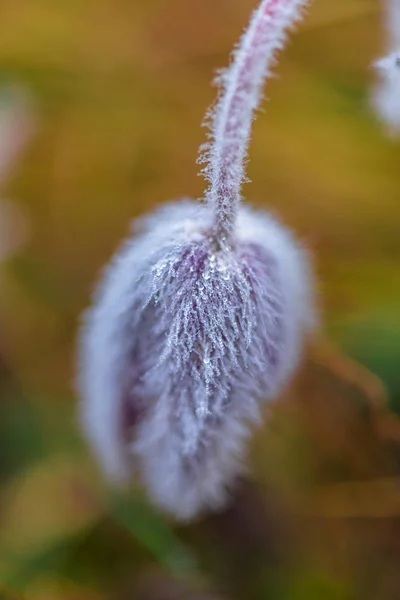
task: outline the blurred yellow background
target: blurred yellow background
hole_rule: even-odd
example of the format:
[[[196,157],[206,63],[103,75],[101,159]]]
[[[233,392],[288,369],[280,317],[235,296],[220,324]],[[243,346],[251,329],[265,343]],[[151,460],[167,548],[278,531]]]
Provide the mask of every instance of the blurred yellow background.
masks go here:
[[[3,0],[0,7],[0,101],[11,85],[29,93],[33,132],[8,177],[2,181],[0,217],[4,223],[0,233],[20,242],[1,260],[0,285],[0,590],[4,580],[4,597],[52,599],[140,597],[123,591],[124,570],[153,561],[167,566],[177,542],[159,521],[130,542],[104,518],[104,483],[80,437],[76,421],[74,344],[80,313],[90,300],[90,293],[103,265],[129,230],[131,220],[162,203],[185,196],[201,197],[205,185],[196,162],[198,146],[206,140],[201,121],[216,92],[210,84],[216,69],[226,65],[229,54],[255,5],[255,0]],[[346,352],[377,373],[385,383],[393,411],[400,410],[400,268],[400,142],[387,136],[369,107],[369,96],[375,76],[369,65],[386,50],[378,0],[316,0],[276,66],[276,77],[268,83],[265,104],[255,124],[245,196],[253,205],[273,211],[297,232],[316,256],[325,333]],[[297,565],[291,587],[266,597],[265,581],[240,598],[356,598],[345,574],[303,572]],[[62,572],[64,553],[76,556],[68,573]],[[389,595],[363,595],[363,598],[397,598]]]

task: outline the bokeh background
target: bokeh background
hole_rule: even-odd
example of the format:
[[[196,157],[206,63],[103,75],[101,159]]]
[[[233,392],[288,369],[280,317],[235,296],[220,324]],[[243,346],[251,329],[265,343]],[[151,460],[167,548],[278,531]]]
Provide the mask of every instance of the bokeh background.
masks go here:
[[[269,598],[289,600],[400,599],[400,438],[397,414],[400,410],[400,142],[387,135],[368,106],[374,76],[369,64],[386,51],[379,0],[316,0],[279,62],[254,130],[245,196],[253,204],[275,212],[302,237],[316,256],[325,337],[336,345],[312,354],[293,393],[278,403],[254,444],[251,482],[246,482],[227,513],[189,527],[178,527],[148,506],[139,489],[123,495],[109,491],[81,438],[76,418],[75,339],[80,316],[102,267],[129,230],[131,219],[169,200],[186,196],[201,197],[204,186],[196,164],[197,149],[206,137],[200,123],[216,92],[210,85],[215,69],[226,65],[229,53],[256,3],[251,0],[1,0],[0,13],[0,598],[46,600]],[[387,395],[376,378],[352,359],[380,377]]]

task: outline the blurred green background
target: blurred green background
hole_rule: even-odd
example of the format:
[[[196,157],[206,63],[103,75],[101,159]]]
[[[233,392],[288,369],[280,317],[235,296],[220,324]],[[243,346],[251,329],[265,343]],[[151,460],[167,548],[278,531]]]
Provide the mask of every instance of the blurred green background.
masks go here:
[[[266,541],[245,561],[246,546],[232,559],[234,543],[216,523],[178,529],[147,506],[138,492],[122,498],[111,495],[79,434],[76,418],[74,346],[78,322],[102,266],[128,231],[131,219],[171,199],[202,196],[204,181],[197,176],[196,152],[206,135],[200,124],[216,90],[209,85],[216,68],[227,65],[228,55],[256,2],[252,0],[4,0],[0,3],[0,101],[6,116],[10,87],[29,93],[29,115],[22,114],[22,130],[31,129],[26,145],[1,185],[0,221],[0,274],[0,597],[57,600],[119,598],[269,598],[290,600],[400,598],[400,582],[395,568],[400,551],[392,539],[400,513],[395,466],[374,469],[372,481],[382,481],[372,509],[358,516],[357,509],[351,517],[325,519],[318,525],[310,502],[289,533],[267,531]],[[369,64],[385,50],[379,0],[315,0],[306,19],[294,34],[267,89],[267,100],[254,128],[248,176],[254,181],[244,189],[249,202],[275,212],[301,236],[316,256],[325,333],[349,355],[382,377],[394,416],[400,409],[400,167],[400,142],[385,135],[368,104],[374,76]],[[293,516],[298,494],[315,485],[315,457],[317,453],[300,423],[279,417],[257,455],[256,484],[273,486],[262,496],[267,504],[276,494],[290,505],[285,517]],[[346,480],[334,469],[324,474],[327,483]],[[239,539],[258,526],[245,520]],[[394,494],[388,510],[379,510],[382,499]]]

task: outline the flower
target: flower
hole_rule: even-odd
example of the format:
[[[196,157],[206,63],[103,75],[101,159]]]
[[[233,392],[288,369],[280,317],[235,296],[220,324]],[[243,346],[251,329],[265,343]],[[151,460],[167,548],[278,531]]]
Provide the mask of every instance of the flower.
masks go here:
[[[275,51],[282,46],[284,31],[292,24],[304,2],[297,0],[263,0],[253,17],[228,70],[222,75],[222,94],[212,115],[210,143],[200,159],[207,163],[205,174],[210,183],[205,204],[189,200],[167,205],[136,223],[134,234],[118,251],[103,277],[81,331],[79,359],[79,381],[83,430],[109,477],[115,481],[127,481],[137,473],[153,503],[182,520],[223,506],[235,479],[244,470],[246,443],[252,424],[259,422],[264,401],[276,397],[287,383],[298,365],[305,336],[312,330],[315,320],[312,274],[308,255],[288,230],[266,213],[253,211],[239,202],[251,125]]]
[[[387,9],[385,14],[389,39],[389,54],[383,58],[375,62],[374,66],[379,76],[379,83],[375,89],[373,95],[373,104],[377,113],[385,124],[390,132],[395,133],[400,133],[400,0],[386,0]]]

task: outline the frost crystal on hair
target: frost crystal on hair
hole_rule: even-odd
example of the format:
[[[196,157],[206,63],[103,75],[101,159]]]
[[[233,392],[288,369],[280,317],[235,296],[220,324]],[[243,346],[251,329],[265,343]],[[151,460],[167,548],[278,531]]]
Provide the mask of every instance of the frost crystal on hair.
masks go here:
[[[303,1],[271,0],[260,3],[225,78],[225,89],[213,117],[212,140],[208,155],[210,184],[205,205],[188,200],[169,205],[136,223],[135,235],[124,244],[105,273],[82,329],[79,361],[82,423],[87,437],[110,479],[126,481],[136,474],[145,487],[152,502],[183,520],[222,506],[236,478],[244,468],[246,441],[253,425],[259,422],[265,401],[277,397],[298,365],[304,338],[314,326],[314,306],[312,276],[307,255],[284,227],[265,213],[252,211],[239,203],[251,122],[274,51],[282,44],[284,30],[292,23]]]
[[[376,111],[391,132],[400,133],[400,0],[386,0],[386,23],[389,39],[389,54],[375,63],[375,67],[379,78],[379,83],[374,92],[373,101]]]

